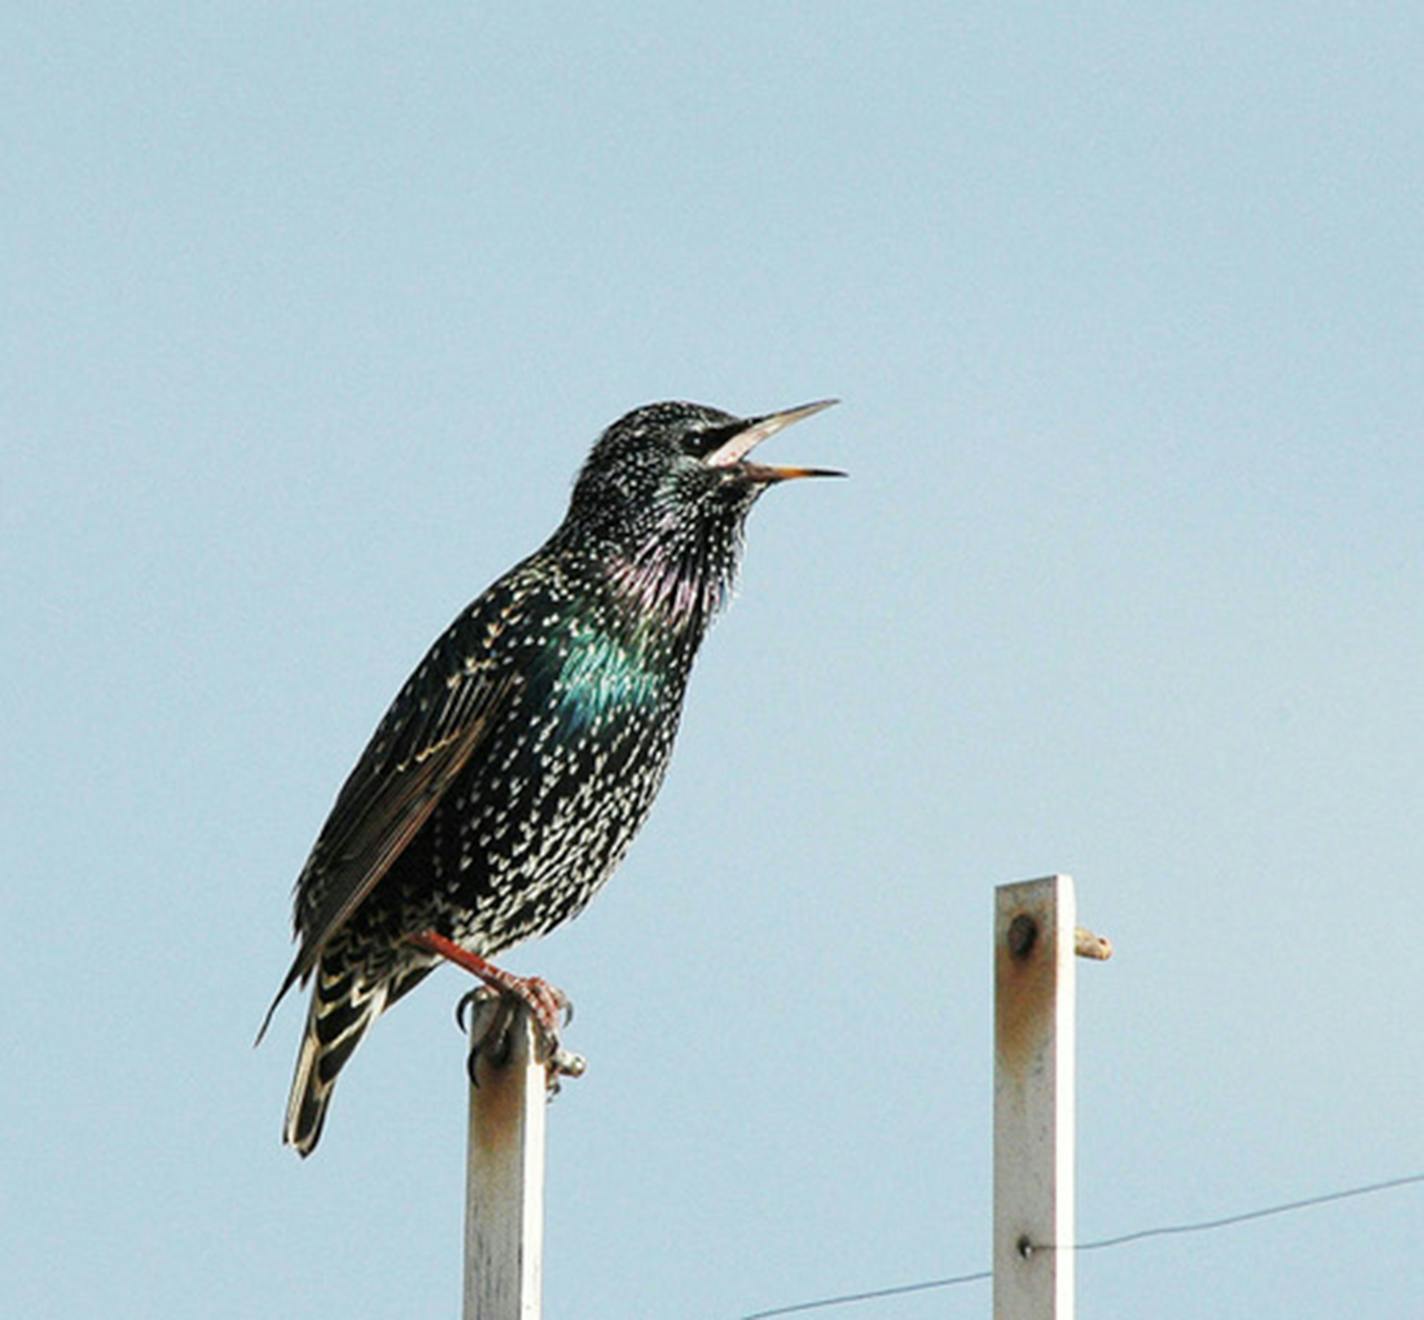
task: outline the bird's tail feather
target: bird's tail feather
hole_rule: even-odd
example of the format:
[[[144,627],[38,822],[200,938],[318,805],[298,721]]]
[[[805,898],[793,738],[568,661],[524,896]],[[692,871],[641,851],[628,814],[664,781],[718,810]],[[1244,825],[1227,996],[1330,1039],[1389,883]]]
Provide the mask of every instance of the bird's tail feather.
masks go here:
[[[329,971],[324,965],[317,972],[306,1025],[296,1066],[285,1120],[284,1141],[305,1157],[316,1147],[338,1073],[387,1005],[390,984],[385,980],[369,983],[363,980],[355,967]]]

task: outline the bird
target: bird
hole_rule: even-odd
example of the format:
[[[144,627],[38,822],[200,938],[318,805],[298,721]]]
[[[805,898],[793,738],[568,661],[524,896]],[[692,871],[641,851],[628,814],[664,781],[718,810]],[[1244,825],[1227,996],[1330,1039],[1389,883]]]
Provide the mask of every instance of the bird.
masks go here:
[[[636,408],[602,431],[576,476],[566,515],[547,541],[470,603],[436,640],[397,694],[342,787],[293,886],[295,957],[257,1035],[260,1043],[281,1000],[294,985],[313,986],[283,1128],[283,1142],[307,1157],[319,1141],[338,1074],[377,1019],[445,960],[459,963],[496,992],[529,1004],[547,1057],[568,1073],[582,1062],[559,1050],[557,1034],[568,997],[540,978],[515,976],[488,960],[524,940],[546,934],[580,912],[619,864],[648,814],[668,768],[693,661],[712,621],[727,603],[739,569],[748,513],[769,487],[793,480],[846,475],[830,469],[765,465],[749,457],[763,440],[837,402],[829,399],[746,418],[702,404],[669,400]]]

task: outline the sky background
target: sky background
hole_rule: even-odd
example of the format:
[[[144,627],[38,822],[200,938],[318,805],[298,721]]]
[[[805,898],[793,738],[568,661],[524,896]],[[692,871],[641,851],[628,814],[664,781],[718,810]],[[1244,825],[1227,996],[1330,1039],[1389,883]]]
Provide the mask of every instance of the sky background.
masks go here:
[[[845,403],[772,442],[770,460],[846,467],[852,480],[777,489],[754,512],[740,597],[702,651],[668,785],[623,868],[581,920],[504,961],[567,988],[580,1010],[565,1042],[591,1062],[551,1111],[545,1306],[548,1317],[709,1317],[985,1268],[989,1260],[992,887],[1057,870],[1075,875],[1083,920],[1115,939],[1115,961],[1079,968],[1079,1234],[1087,1238],[1239,1210],[1423,1169],[1419,846],[1424,767],[1424,256],[1424,11],[1416,4],[772,3],[703,5],[7,5],[0,17],[3,762],[0,1313],[30,1317],[454,1316],[458,1308],[464,1151],[463,1045],[450,1016],[465,981],[445,970],[382,1021],[343,1076],[320,1150],[303,1164],[278,1139],[303,1005],[287,1002],[259,1052],[250,1041],[289,960],[289,889],[336,790],[399,683],[456,611],[551,531],[596,432],[639,402],[680,396],[751,414],[835,394]],[[1210,1235],[1147,1242],[1079,1260],[1080,1316],[1419,1316],[1424,1195],[1415,1188]],[[824,1313],[897,1319],[988,1314],[987,1284]]]

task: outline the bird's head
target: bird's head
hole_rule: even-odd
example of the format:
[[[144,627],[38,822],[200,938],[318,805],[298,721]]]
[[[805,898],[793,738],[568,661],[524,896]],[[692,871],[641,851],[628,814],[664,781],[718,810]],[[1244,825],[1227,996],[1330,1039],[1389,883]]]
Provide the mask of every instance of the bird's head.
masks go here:
[[[837,400],[825,400],[762,416],[742,418],[703,404],[673,401],[646,405],[630,412],[608,427],[594,446],[577,479],[569,511],[569,521],[625,544],[739,525],[758,496],[771,485],[798,478],[845,475],[825,469],[770,466],[750,461],[748,456],[763,441],[788,426],[829,407]]]
[[[621,417],[600,436],[580,471],[560,537],[610,559],[626,579],[638,582],[640,596],[721,603],[736,571],[746,514],[770,485],[802,478],[845,475],[828,469],[772,466],[750,461],[751,451],[775,433],[832,405],[836,400],[824,400],[765,415],[741,418],[706,405],[673,401],[645,405]]]

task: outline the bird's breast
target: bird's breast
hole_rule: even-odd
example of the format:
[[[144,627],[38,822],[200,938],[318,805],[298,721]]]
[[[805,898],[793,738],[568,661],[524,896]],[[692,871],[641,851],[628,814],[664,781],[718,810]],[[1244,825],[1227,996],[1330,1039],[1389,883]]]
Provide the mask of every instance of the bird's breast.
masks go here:
[[[551,695],[561,726],[571,733],[603,725],[618,716],[656,708],[667,699],[669,680],[673,676],[641,647],[606,632],[591,630],[574,635],[562,647]]]

